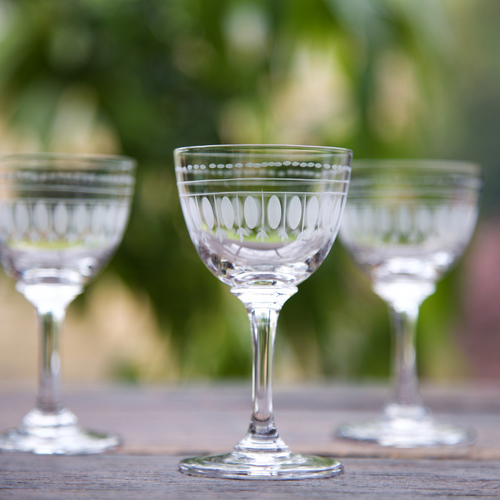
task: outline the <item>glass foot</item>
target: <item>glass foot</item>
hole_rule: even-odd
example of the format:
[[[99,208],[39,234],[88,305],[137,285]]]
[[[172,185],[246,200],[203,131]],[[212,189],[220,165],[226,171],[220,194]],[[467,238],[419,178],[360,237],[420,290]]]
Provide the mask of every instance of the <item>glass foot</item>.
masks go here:
[[[422,418],[387,418],[381,417],[376,420],[359,423],[346,424],[339,427],[336,433],[337,437],[361,441],[368,441],[377,443],[383,446],[390,446],[398,448],[412,448],[426,446],[446,445],[447,446],[472,444],[475,440],[475,433],[471,430],[458,425],[438,422],[429,415]]]
[[[329,477],[343,473],[343,465],[338,461],[329,458],[291,453],[239,453],[235,451],[227,454],[212,456],[204,456],[186,459],[181,461],[179,467],[181,472],[191,475],[219,478],[240,479],[256,479],[287,480]]]
[[[115,435],[107,435],[81,429],[74,414],[65,408],[62,412],[55,414],[49,414],[33,410],[25,416],[20,426],[16,429],[10,430],[0,435],[0,450],[31,452],[37,454],[62,454],[67,455],[100,453],[117,447],[122,441]]]

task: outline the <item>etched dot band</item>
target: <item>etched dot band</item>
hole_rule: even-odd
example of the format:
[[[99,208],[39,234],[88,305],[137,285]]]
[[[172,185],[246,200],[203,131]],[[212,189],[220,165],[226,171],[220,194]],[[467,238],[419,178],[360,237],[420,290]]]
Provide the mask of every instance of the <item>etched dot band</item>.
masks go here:
[[[240,169],[244,167],[258,169],[260,168],[289,166],[307,168],[323,168],[329,170],[346,171],[351,171],[351,167],[346,165],[339,165],[335,164],[331,165],[327,163],[301,162],[293,161],[295,162],[286,161],[284,162],[267,162],[255,163],[249,162],[244,164],[242,163],[235,163],[221,164],[211,163],[207,165],[203,164],[189,164],[186,166],[177,166],[175,169],[176,172],[186,172],[195,170],[218,169],[234,169],[232,168]]]

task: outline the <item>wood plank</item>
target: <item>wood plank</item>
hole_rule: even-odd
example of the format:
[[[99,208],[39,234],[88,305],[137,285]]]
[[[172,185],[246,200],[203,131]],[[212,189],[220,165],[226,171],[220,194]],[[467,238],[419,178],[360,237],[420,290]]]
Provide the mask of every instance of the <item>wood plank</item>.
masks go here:
[[[176,470],[180,457],[160,455],[135,455],[115,454],[68,457],[26,455],[18,453],[2,453],[0,457],[0,496],[1,500],[16,499],[30,500],[89,499],[188,499],[192,500],[231,499],[305,499],[346,498],[367,500],[434,497],[460,499],[500,497],[500,464],[496,462],[483,462],[460,460],[400,460],[378,459],[345,459],[345,475],[327,479],[295,481],[250,481],[220,480],[185,476]]]
[[[250,415],[250,388],[248,384],[225,385],[152,387],[105,387],[67,390],[67,404],[77,415],[84,426],[92,429],[117,432],[124,438],[122,454],[178,454],[222,453],[230,450],[245,434]],[[333,434],[336,427],[343,422],[365,419],[376,416],[376,411],[383,403],[387,394],[387,387],[322,385],[277,388],[275,392],[275,411],[278,428],[282,436],[295,452],[320,453],[342,457],[427,458],[482,460],[500,460],[500,389],[490,387],[426,388],[422,391],[426,401],[440,419],[464,424],[477,429],[478,439],[476,445],[465,447],[422,448],[411,450],[401,450],[334,439]],[[11,390],[0,386],[0,430],[15,426],[35,402],[32,393],[15,388]]]
[[[118,452],[102,455],[67,457],[45,456],[17,453],[0,453],[0,499],[121,499],[168,498],[191,499],[316,499],[345,497],[371,500],[428,497],[463,499],[472,497],[500,498],[500,389],[489,387],[430,387],[423,390],[424,399],[440,418],[473,426],[478,430],[478,441],[474,446],[400,450],[333,439],[333,431],[338,424],[354,419],[361,420],[375,415],[387,396],[387,388],[375,386],[316,385],[276,388],[275,407],[278,426],[283,437],[294,451],[341,457],[345,465],[345,475],[329,479],[276,482],[235,481],[188,477],[177,472],[178,462],[182,458],[200,453],[227,452],[245,434],[250,410],[250,388],[248,384],[225,385],[152,387],[95,387],[84,389],[72,388],[66,391],[68,404],[86,427],[119,432],[126,442]],[[33,404],[33,392],[3,383],[0,387],[0,429],[16,425]]]

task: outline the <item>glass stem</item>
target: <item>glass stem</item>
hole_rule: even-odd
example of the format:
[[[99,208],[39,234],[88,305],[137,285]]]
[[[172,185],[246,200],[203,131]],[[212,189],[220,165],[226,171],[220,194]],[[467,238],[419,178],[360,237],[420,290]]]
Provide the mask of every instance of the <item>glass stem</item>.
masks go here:
[[[59,341],[65,314],[64,307],[51,310],[43,310],[37,309],[37,313],[40,330],[40,349],[39,372],[39,385],[36,408],[43,413],[59,413],[64,407],[62,400],[61,387]]]
[[[416,419],[424,417],[428,412],[422,401],[418,392],[418,380],[416,366],[415,333],[420,304],[435,291],[435,283],[426,281],[406,280],[395,280],[386,282],[374,282],[373,290],[388,303],[391,320],[393,335],[393,371],[394,383],[393,396],[389,403],[384,408],[384,414],[390,419],[405,418]]]
[[[274,344],[279,313],[286,300],[297,291],[297,287],[289,287],[285,289],[277,289],[273,286],[244,289],[233,289],[232,293],[242,300],[247,309],[251,326],[253,350],[252,394],[253,402],[253,408],[251,420],[247,435],[235,448],[235,452],[256,452],[289,453],[289,449],[281,439],[276,429],[273,410],[272,387]]]
[[[249,432],[256,435],[276,437],[277,433],[274,420],[272,396],[272,377],[273,367],[274,345],[277,321],[279,312],[275,310],[258,308],[253,310],[249,314],[251,325],[253,345],[253,385],[252,390],[253,406],[253,410]]]
[[[61,392],[61,378],[60,371],[61,367],[59,345],[60,335],[64,321],[67,307],[82,290],[82,286],[78,284],[72,285],[38,283],[30,284],[19,282],[16,287],[35,308],[39,325],[40,337],[39,384],[36,409],[44,414],[60,414],[64,409]]]
[[[404,308],[398,308],[397,305],[389,304],[389,308],[393,332],[394,351],[393,368],[394,384],[392,404],[403,406],[421,406],[423,404],[418,392],[418,381],[416,365],[416,356],[415,343],[416,325],[418,316],[419,304],[408,305]]]

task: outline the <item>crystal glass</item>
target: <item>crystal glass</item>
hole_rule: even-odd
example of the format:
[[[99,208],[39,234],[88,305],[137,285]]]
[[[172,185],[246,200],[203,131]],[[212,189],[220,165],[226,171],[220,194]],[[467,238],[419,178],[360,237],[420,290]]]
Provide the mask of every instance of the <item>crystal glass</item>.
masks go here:
[[[179,470],[189,474],[216,477],[258,479],[293,479],[330,476],[342,472],[342,463],[329,458],[292,454],[277,432],[273,415],[272,390],[273,350],[278,315],[286,300],[297,292],[297,286],[315,271],[327,255],[337,234],[349,184],[351,155],[349,150],[335,148],[261,145],[234,145],[230,146],[207,146],[178,149],[174,152],[177,181],[182,209],[190,235],[201,259],[215,276],[231,287],[232,293],[242,301],[249,315],[253,342],[253,411],[247,435],[228,454],[187,459],[181,462]]]
[[[435,283],[463,253],[475,228],[481,184],[481,171],[477,165],[450,161],[392,160],[356,162],[345,213],[340,232],[341,241],[359,266],[371,278],[373,290],[388,304],[394,336],[394,393],[377,420],[343,425],[337,431],[338,436],[351,439],[373,441],[385,446],[406,447],[465,444],[474,441],[474,433],[462,427],[435,421],[418,394],[414,340],[419,304],[435,291]]]
[[[61,396],[59,339],[67,307],[74,298],[83,291],[83,287],[103,266],[113,254],[120,242],[128,220],[134,183],[135,161],[129,158],[109,156],[82,156],[50,154],[0,155],[0,257],[5,273],[17,281],[16,287],[35,308],[40,331],[39,386],[35,408],[26,415],[18,428],[0,435],[0,449],[7,450],[27,451],[39,454],[75,454],[100,452],[119,444],[118,437],[84,430],[79,427],[75,415],[65,407]]]

